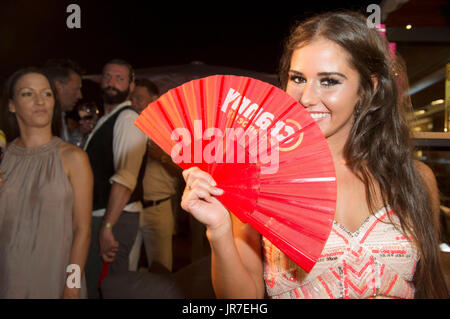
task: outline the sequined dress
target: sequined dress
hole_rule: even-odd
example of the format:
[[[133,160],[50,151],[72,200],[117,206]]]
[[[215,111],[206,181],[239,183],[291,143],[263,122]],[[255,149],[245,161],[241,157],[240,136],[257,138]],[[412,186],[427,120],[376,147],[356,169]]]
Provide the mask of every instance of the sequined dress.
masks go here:
[[[317,298],[321,299],[350,298],[414,298],[414,287],[412,281],[419,258],[418,250],[411,237],[406,237],[389,222],[388,214],[395,224],[399,225],[398,219],[392,210],[384,208],[369,216],[356,232],[351,233],[336,221],[333,224],[331,232],[319,259],[309,274],[304,271],[265,238],[263,238],[264,254],[264,277],[266,285],[266,290],[270,298]]]

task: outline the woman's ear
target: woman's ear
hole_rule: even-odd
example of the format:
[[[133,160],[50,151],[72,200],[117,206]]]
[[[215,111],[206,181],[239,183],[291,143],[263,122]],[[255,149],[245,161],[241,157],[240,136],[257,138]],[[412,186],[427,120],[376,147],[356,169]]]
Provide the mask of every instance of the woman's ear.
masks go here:
[[[9,112],[14,113],[16,112],[15,106],[13,101],[11,100],[9,100],[8,104],[8,108]]]

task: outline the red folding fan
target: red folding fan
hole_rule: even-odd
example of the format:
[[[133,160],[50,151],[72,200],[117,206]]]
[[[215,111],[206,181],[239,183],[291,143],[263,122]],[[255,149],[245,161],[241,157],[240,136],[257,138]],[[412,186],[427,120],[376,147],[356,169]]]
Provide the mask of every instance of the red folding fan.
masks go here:
[[[331,230],[336,204],[336,180],[333,161],[326,141],[320,129],[303,106],[283,91],[269,84],[247,77],[216,75],[189,82],[167,92],[156,101],[148,105],[134,123],[153,141],[159,145],[183,169],[196,166],[209,173],[225,192],[218,198],[226,208],[242,221],[248,223],[269,240],[306,271],[310,271],[320,255]]]

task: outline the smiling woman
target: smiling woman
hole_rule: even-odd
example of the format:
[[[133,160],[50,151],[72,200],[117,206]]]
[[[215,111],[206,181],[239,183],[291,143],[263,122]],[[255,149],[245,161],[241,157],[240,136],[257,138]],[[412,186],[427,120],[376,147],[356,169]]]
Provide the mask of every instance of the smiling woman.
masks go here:
[[[359,98],[358,93],[360,79],[358,72],[348,64],[349,55],[343,48],[331,41],[323,38],[319,38],[312,42],[295,50],[292,57],[286,92],[298,100],[311,114],[318,124],[324,134],[328,139],[328,143],[342,141],[349,133],[353,124],[353,112]]]
[[[76,265],[83,271],[89,245],[92,192],[92,174],[87,155],[80,148],[64,142],[53,134],[57,129],[54,111],[59,109],[54,99],[55,90],[45,73],[38,69],[29,68],[17,71],[7,81],[1,104],[2,118],[10,120],[5,127],[9,142],[1,167],[3,183],[0,188],[0,298],[77,298],[86,296],[85,285],[81,284],[75,286],[66,284],[68,265]]]
[[[391,57],[387,41],[374,29],[369,28],[363,15],[352,12],[330,12],[313,17],[295,27],[287,41],[280,66],[280,77],[282,88],[301,103],[316,121],[326,137],[334,161],[337,181],[337,203],[332,230],[320,257],[311,272],[307,273],[247,224],[243,224],[229,213],[214,196],[219,196],[221,191],[210,175],[195,167],[182,172],[187,184],[181,206],[205,224],[212,251],[212,278],[216,296],[228,298],[253,298],[267,296],[276,298],[449,298],[449,293],[439,260],[438,231],[439,201],[436,180],[431,170],[425,165],[413,160],[409,131],[405,115],[411,106],[404,97],[401,87],[406,80],[405,73],[396,60]]]
[[[414,276],[415,297],[449,297],[439,260],[436,220],[439,214],[438,192],[435,179],[430,169],[421,163],[413,161],[410,137],[405,114],[411,110],[410,102],[403,94],[401,85],[405,85],[406,73],[401,64],[390,56],[388,44],[375,29],[368,28],[365,17],[355,13],[344,12],[323,14],[308,20],[295,28],[288,39],[280,65],[280,77],[283,89],[299,99],[310,112],[319,111],[329,113],[318,123],[326,136],[335,161],[339,190],[335,220],[347,230],[359,231],[369,216],[375,216],[381,207],[389,207],[396,215],[389,219],[406,237],[411,233],[417,246],[420,258]],[[301,81],[292,82],[292,71],[302,74]]]

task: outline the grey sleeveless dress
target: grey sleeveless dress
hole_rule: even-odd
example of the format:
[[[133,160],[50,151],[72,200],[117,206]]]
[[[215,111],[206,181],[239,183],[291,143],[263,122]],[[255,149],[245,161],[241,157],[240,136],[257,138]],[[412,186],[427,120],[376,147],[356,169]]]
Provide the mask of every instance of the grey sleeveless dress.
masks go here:
[[[0,298],[62,298],[67,276],[66,269],[69,263],[72,243],[72,219],[73,197],[71,184],[64,171],[58,147],[62,140],[55,136],[49,143],[36,147],[25,148],[16,145],[13,141],[8,147],[0,167],[3,171],[4,185],[0,189]]]

